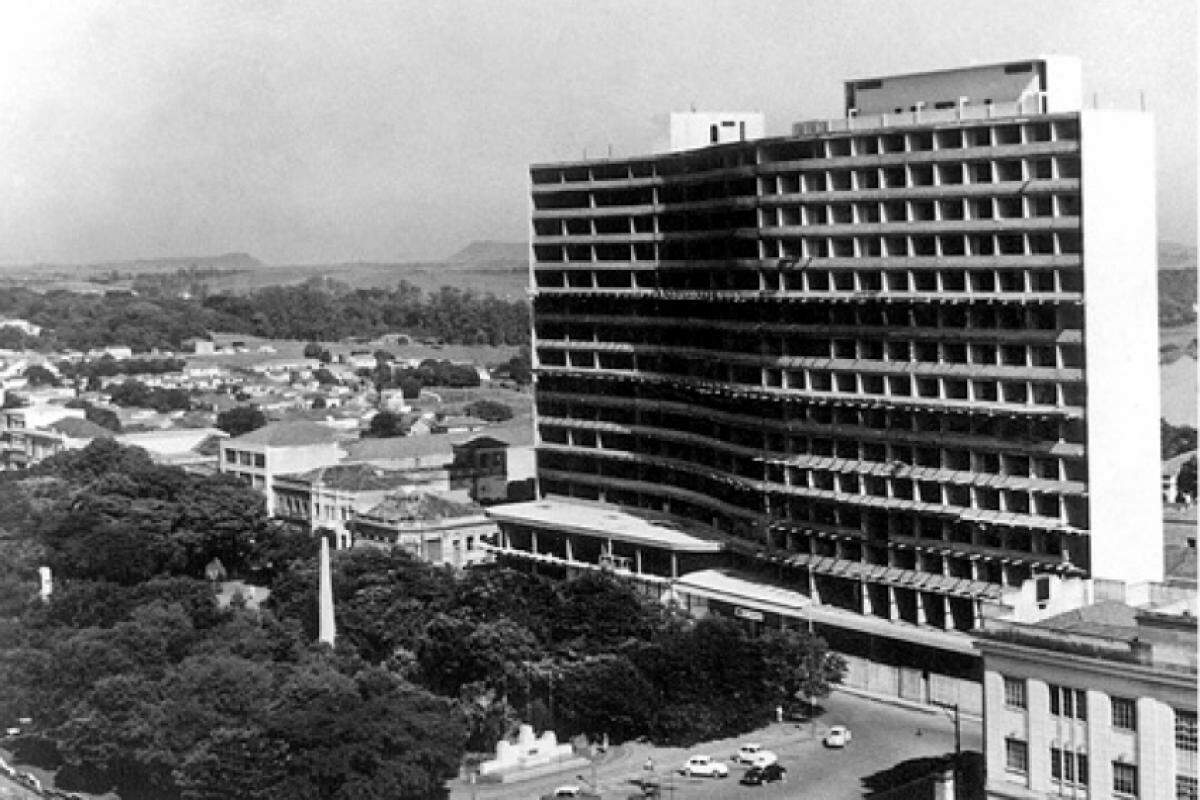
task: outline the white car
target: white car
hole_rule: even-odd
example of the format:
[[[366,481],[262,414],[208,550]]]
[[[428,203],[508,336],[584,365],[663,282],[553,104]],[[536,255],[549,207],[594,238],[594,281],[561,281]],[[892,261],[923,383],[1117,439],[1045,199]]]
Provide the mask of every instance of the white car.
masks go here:
[[[763,749],[761,744],[757,743],[746,743],[741,746],[734,758],[740,764],[763,767],[776,762],[778,759],[777,755],[771,751]]]
[[[840,725],[835,725],[830,728],[823,741],[826,747],[835,748],[840,748],[844,747],[851,741],[852,737],[850,730],[846,726]]]
[[[686,776],[698,776],[723,778],[728,776],[729,772],[727,765],[722,762],[715,760],[710,755],[695,755],[690,757],[680,771]]]

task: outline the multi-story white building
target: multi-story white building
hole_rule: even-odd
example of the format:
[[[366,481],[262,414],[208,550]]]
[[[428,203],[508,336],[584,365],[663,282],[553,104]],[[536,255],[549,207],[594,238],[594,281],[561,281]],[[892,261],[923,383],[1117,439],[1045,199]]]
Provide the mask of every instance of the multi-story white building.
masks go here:
[[[1102,603],[1052,617],[1036,624],[989,623],[978,643],[984,661],[986,796],[1000,800],[1029,800],[1047,798],[1197,798],[1197,627],[1194,594],[1191,601],[1156,611],[1140,611],[1118,602]]]
[[[1093,575],[1136,581],[1162,578],[1158,463],[1154,143],[1149,114],[1082,109],[1079,62],[1046,58],[943,71],[849,81],[843,117],[796,124],[791,136],[738,141],[638,158],[533,165],[532,169],[534,345],[540,493],[636,513],[640,508],[669,513],[683,530],[714,531],[725,538],[730,566],[792,589],[837,646],[875,653],[859,632],[903,649],[913,630],[936,631],[947,653],[970,654],[966,640],[989,604],[1013,604],[1043,589],[1082,599]],[[572,569],[562,539],[583,533],[539,529],[540,553],[509,546],[509,556]],[[603,512],[568,514],[573,521],[592,519],[592,538],[608,542]],[[544,524],[506,514],[511,531]],[[950,670],[968,678],[976,668],[967,661]]]
[[[276,515],[276,500],[275,481],[278,476],[306,471],[335,464],[346,454],[339,445],[339,435],[328,426],[307,422],[281,422],[270,424],[241,436],[221,441],[220,472],[237,476],[265,494],[268,515]]]

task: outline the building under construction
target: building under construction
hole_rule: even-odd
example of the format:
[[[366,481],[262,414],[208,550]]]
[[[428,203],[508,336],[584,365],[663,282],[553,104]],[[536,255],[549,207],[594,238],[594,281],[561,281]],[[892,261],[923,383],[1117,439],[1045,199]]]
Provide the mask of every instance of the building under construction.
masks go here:
[[[1047,613],[1086,601],[1091,577],[1143,581],[1161,579],[1153,127],[1148,113],[1082,109],[1079,63],[1066,57],[847,82],[841,117],[797,124],[789,136],[758,138],[760,114],[673,115],[672,153],[532,166],[532,286],[540,501],[495,509],[502,531],[498,552],[552,570],[604,567],[629,573],[664,595],[731,609],[749,621],[809,619],[852,651],[855,633],[969,654],[969,633],[987,613]]]

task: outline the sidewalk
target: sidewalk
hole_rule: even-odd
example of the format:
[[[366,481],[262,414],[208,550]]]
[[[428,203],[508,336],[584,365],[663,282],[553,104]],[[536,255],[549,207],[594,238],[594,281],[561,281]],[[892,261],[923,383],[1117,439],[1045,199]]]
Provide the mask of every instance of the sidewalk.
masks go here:
[[[841,685],[834,685],[832,691],[933,715],[939,715],[953,710],[950,706],[933,705],[860,688]],[[982,715],[960,710],[959,715],[962,720],[977,723],[982,723]]]

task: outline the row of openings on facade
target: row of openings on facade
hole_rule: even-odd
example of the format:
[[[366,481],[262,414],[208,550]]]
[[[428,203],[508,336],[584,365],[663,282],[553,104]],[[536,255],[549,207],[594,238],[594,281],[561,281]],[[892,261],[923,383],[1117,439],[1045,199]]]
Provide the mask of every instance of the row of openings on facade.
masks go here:
[[[959,269],[825,269],[809,267],[803,270],[771,269],[713,269],[699,267],[687,270],[638,271],[625,270],[535,269],[534,276],[538,289],[577,289],[782,292],[828,292],[973,293],[1002,294],[1079,293],[1083,291],[1083,273],[1079,267],[1045,268]]]
[[[1081,238],[1078,228],[1058,231],[983,231],[940,234],[911,234],[843,236],[793,236],[765,231],[763,238],[718,236],[657,242],[562,245],[534,245],[534,256],[537,263],[653,262],[668,261],[736,260],[838,258],[941,258],[964,257],[1078,255],[1081,251]]]
[[[1057,142],[1079,142],[1079,124],[1075,118],[1024,122],[1004,122],[929,130],[863,132],[852,135],[778,141],[649,160],[584,164],[562,167],[534,167],[531,171],[531,180],[534,186],[599,181],[621,181],[705,172],[768,163],[996,147],[1034,146]]]
[[[716,447],[704,447],[651,437],[545,425],[540,431],[544,443],[593,450],[599,454],[635,454],[640,458],[659,458],[677,463],[660,467],[671,472],[702,471],[706,468],[755,482],[762,481],[793,490],[832,493],[842,502],[866,501],[870,498],[911,501],[951,508],[1006,512],[1065,521],[1077,527],[1087,527],[1087,502],[1082,496],[1024,489],[1005,489],[939,480],[859,474],[851,470],[818,469],[791,465],[764,465],[755,458]],[[547,467],[588,472],[592,466],[586,458],[560,453],[545,453]]]
[[[536,219],[533,224],[536,237],[593,236],[617,236],[759,227],[786,227],[960,221],[1078,217],[1080,210],[1079,194],[1030,193],[1015,196],[877,200],[853,202],[814,202],[762,207],[755,218],[753,210],[717,212],[670,212],[636,215],[622,214]]]
[[[749,310],[745,304],[686,299],[664,301],[636,298],[615,302],[609,297],[544,297],[535,300],[536,315],[595,316],[628,316],[634,319],[647,317],[655,321],[675,319],[684,320],[688,325],[703,326],[709,323],[750,323],[757,335],[757,325],[786,325],[790,331],[797,326],[879,328],[895,334],[901,328],[945,329],[956,331],[955,335],[970,336],[973,331],[1005,330],[1022,331],[1031,338],[1038,337],[1037,331],[1081,329],[1083,311],[1076,305],[999,305],[979,303],[946,305],[919,303],[887,303],[867,301],[850,304],[814,301],[800,304],[778,303],[758,303]]]
[[[547,321],[537,326],[536,338],[540,346],[559,344],[615,343],[653,347],[670,347],[704,349],[733,354],[755,353],[773,357],[830,358],[844,360],[1037,368],[1082,368],[1084,351],[1080,343],[1044,344],[1019,342],[979,341],[971,342],[902,337],[903,332],[884,338],[874,338],[869,333],[856,337],[833,337],[816,333],[781,333],[762,331],[724,330],[718,328],[694,329],[670,327],[627,326],[616,323],[579,323]]]

